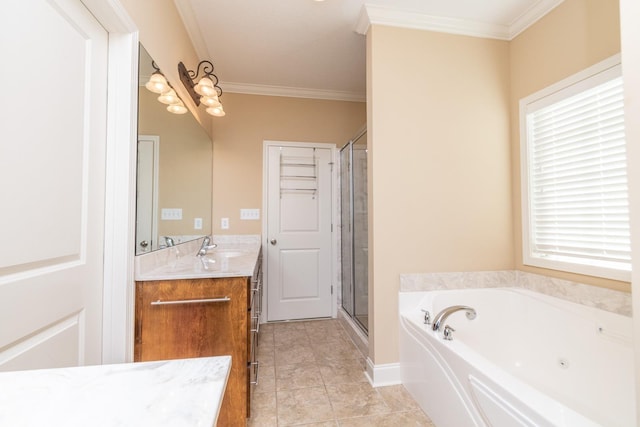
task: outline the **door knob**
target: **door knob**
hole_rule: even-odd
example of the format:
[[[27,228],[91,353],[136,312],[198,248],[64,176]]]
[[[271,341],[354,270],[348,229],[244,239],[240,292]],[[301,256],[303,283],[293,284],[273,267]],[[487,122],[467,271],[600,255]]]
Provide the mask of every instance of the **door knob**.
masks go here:
[[[146,248],[148,246],[148,242],[145,240],[144,240],[140,242],[140,246],[144,248]]]
[[[271,239],[270,241],[271,245],[275,245],[277,244],[277,240],[275,239]]]

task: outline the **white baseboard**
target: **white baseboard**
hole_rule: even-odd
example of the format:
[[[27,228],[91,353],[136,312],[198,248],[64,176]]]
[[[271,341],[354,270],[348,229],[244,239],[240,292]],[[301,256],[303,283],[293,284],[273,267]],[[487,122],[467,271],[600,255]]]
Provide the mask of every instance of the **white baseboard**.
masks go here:
[[[400,365],[399,363],[395,363],[374,365],[370,358],[367,358],[366,363],[367,363],[367,367],[365,375],[373,387],[377,387],[401,384]]]

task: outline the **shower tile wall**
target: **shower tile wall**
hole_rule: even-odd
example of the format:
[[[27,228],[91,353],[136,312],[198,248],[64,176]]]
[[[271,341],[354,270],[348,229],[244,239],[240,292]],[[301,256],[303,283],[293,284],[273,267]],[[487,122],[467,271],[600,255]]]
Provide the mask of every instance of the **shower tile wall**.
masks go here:
[[[367,170],[367,157],[366,145],[355,144],[353,148],[353,186],[354,190],[353,194],[354,206],[354,250],[355,304],[355,316],[363,325],[368,326],[368,213]]]

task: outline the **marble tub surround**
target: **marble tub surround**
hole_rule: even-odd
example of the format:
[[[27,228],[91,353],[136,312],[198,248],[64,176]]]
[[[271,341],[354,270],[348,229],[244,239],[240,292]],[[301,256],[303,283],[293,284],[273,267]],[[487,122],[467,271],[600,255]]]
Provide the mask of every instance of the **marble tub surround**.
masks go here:
[[[259,381],[252,394],[252,413],[247,425],[251,427],[313,426],[332,427],[373,427],[396,426],[435,427],[402,385],[373,388],[364,375],[364,358],[350,339],[339,319],[269,323],[261,325],[259,346],[260,374]]]
[[[135,257],[135,281],[142,281],[203,278],[230,277],[251,276],[260,254],[261,242],[260,235],[226,235],[222,236],[213,236],[213,243],[217,244],[216,248],[209,249],[206,255],[201,257],[195,256],[202,244],[203,238],[144,254]]]
[[[518,287],[541,293],[580,304],[627,316],[632,316],[631,294],[623,292],[550,277],[516,270],[496,271],[456,272],[405,274],[400,274],[400,291],[422,291],[452,289],[486,288],[499,287]]]
[[[230,356],[196,358],[156,362],[133,363],[25,371],[3,372],[0,376],[0,426],[29,426],[104,427],[127,426],[146,427],[215,426],[231,363]]]

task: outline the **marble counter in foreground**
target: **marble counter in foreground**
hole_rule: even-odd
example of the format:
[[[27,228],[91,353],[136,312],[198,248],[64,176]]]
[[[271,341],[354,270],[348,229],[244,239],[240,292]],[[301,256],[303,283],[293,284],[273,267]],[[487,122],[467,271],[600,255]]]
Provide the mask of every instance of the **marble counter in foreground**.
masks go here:
[[[0,426],[25,427],[39,426],[92,427],[181,427],[208,427],[215,426],[231,364],[231,356],[215,357],[136,363],[11,372],[0,373]]]

